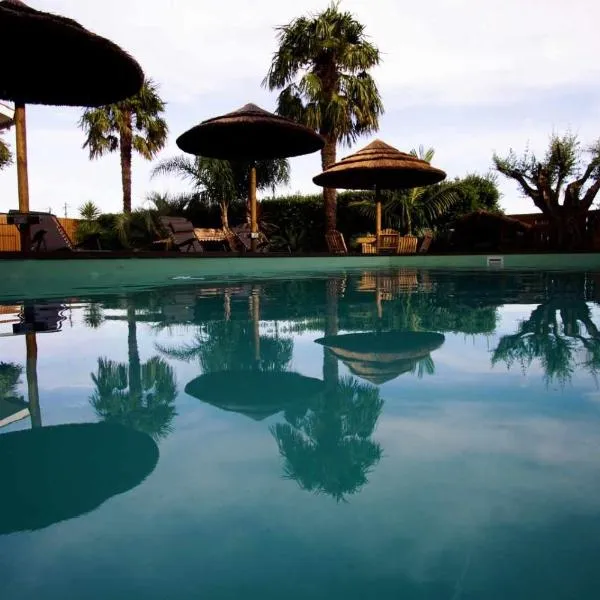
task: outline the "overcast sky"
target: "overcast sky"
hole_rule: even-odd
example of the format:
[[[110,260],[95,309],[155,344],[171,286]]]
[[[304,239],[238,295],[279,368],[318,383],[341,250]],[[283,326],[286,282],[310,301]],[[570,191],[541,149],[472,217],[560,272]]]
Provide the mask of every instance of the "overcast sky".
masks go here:
[[[436,148],[435,163],[451,177],[490,170],[492,152],[506,153],[510,147],[543,151],[550,132],[571,129],[587,144],[600,136],[600,38],[596,33],[600,15],[600,3],[590,0],[506,0],[500,3],[487,0],[431,0],[421,3],[396,0],[342,0],[341,7],[354,13],[382,52],[383,64],[374,71],[386,109],[378,135],[360,140],[353,149],[339,148],[340,158],[378,137],[404,151],[422,144]],[[72,17],[89,29],[113,40],[138,58],[147,75],[155,79],[168,106],[169,142],[159,159],[177,154],[176,137],[198,121],[236,109],[249,101],[273,111],[277,95],[260,87],[276,45],[274,28],[300,15],[326,8],[327,0],[253,0],[223,0],[219,3],[200,0],[31,0],[30,6]],[[82,148],[83,135],[77,126],[80,109],[32,106],[28,113],[29,156],[31,207],[63,214],[65,202],[71,217],[85,200],[93,200],[105,211],[118,211],[121,205],[120,174],[117,154],[91,162]],[[178,191],[186,188],[175,179],[150,179],[151,163],[136,159],[133,174],[133,203],[140,207],[149,191]],[[320,171],[320,157],[316,155],[292,159],[292,183],[278,193],[319,192],[310,179]],[[17,206],[15,167],[0,172],[0,212]],[[501,182],[502,204],[508,212],[532,212],[533,207],[510,182]],[[14,129],[5,137],[12,142]]]

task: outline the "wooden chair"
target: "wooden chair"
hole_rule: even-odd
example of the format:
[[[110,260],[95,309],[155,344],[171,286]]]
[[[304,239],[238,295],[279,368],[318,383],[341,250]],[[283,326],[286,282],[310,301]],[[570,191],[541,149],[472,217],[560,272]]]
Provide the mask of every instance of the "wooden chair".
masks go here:
[[[409,235],[405,236],[400,236],[398,240],[397,247],[397,254],[415,254],[417,251],[417,247],[418,239],[416,236]]]
[[[426,231],[424,235],[423,241],[422,241],[418,251],[420,254],[423,253],[427,253],[431,244],[433,237],[432,233],[430,231]]]
[[[391,252],[395,253],[397,250],[400,236],[398,231],[391,229],[383,229],[379,235],[379,252]]]
[[[160,217],[159,219],[162,226],[168,236],[171,246],[179,251],[184,252],[200,253],[204,251],[202,246],[196,236],[192,223],[182,217]]]
[[[345,241],[342,233],[337,230],[331,230],[326,233],[326,241],[328,249],[330,254],[339,255],[347,255],[348,253]]]

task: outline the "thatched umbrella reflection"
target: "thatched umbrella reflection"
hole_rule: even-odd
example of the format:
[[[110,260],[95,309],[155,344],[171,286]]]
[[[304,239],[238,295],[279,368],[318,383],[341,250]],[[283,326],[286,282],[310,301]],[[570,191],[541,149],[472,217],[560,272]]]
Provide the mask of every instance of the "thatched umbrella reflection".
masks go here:
[[[389,331],[385,332],[358,333],[328,336],[315,340],[315,342],[321,344],[347,365],[351,372],[370,382],[380,384],[391,380],[406,372],[415,372],[421,364],[421,369],[431,372],[430,353],[440,347],[445,342],[445,337],[441,333],[427,332],[401,331]]]
[[[16,146],[19,202],[19,212],[29,213],[29,197],[27,161],[25,104],[36,104],[74,106],[99,106],[119,101],[136,94],[143,84],[143,73],[137,62],[114,43],[90,32],[71,19],[32,9],[19,0],[1,0],[0,5],[0,37],[4,48],[10,49],[10,57],[3,62],[0,80],[0,99],[15,101]],[[22,235],[22,250],[26,252],[29,248],[29,231],[28,222],[25,218],[19,223]]]
[[[77,517],[95,509],[112,497],[130,490],[142,483],[153,471],[159,459],[159,449],[149,436],[120,426],[101,423],[52,426],[0,435],[0,445],[2,489],[0,496],[0,535],[21,531],[38,530],[58,522]]]
[[[181,150],[188,153],[217,159],[251,161],[298,156],[319,151],[324,145],[324,138],[312,130],[294,121],[268,112],[253,104],[248,104],[236,111],[203,121],[180,136],[177,140],[177,144]],[[256,250],[258,230],[256,198],[256,169],[252,163],[249,181],[249,201],[251,212],[252,251]]]
[[[355,153],[330,166],[323,172],[313,178],[313,182],[321,187],[367,190],[375,190],[376,210],[376,233],[378,249],[382,223],[380,190],[392,190],[407,189],[429,185],[439,182],[446,178],[446,173],[439,169],[432,167],[429,163],[410,154],[404,153],[379,140],[375,140],[366,147]]]

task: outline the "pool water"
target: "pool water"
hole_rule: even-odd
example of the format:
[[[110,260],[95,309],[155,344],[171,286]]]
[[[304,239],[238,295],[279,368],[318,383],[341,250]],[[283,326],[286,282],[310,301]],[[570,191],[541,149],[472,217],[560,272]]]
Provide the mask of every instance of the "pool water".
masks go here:
[[[250,278],[212,282],[187,280],[138,292],[18,301],[0,303],[0,599],[46,599],[328,598],[479,599],[593,599],[600,597],[600,309],[600,273],[384,269],[323,273],[291,278]]]

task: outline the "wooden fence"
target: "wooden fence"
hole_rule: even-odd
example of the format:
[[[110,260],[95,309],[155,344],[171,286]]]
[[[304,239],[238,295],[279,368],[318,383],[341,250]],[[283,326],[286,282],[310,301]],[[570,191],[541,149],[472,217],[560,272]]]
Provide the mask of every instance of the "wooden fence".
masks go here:
[[[7,225],[7,214],[0,214],[0,252],[20,251],[20,239],[18,229],[13,225]],[[78,222],[76,219],[64,218],[57,218],[72,242],[74,241]]]

